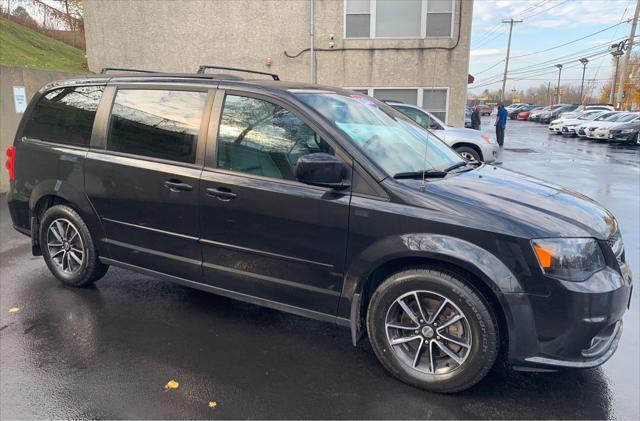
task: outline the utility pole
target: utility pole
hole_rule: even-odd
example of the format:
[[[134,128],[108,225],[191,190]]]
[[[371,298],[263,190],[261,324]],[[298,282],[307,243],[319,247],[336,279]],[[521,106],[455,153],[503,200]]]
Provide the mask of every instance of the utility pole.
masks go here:
[[[635,12],[631,29],[628,40],[626,45],[627,49],[625,57],[624,57],[620,74],[620,79],[617,92],[616,99],[616,109],[620,109],[622,98],[624,91],[624,85],[627,78],[627,69],[629,62],[632,50],[636,29],[638,19],[640,11],[640,0],[637,0]]]
[[[547,92],[547,104],[550,105],[551,105],[550,87],[550,82],[551,81],[548,81]]]
[[[584,103],[583,97],[584,79],[586,68],[586,66],[589,60],[586,58],[582,58],[580,59],[579,60],[582,65],[583,65],[583,69],[581,82],[580,95],[580,105],[582,106],[586,105]]]
[[[611,89],[609,97],[609,103],[613,105],[614,97],[614,93],[616,89],[616,85],[618,74],[618,72],[619,58],[624,54],[623,49],[624,48],[622,43],[619,45],[622,47],[611,52],[612,56],[615,58],[616,62],[612,88]],[[618,107],[615,108],[618,109]]]
[[[561,73],[563,65],[561,64],[556,64],[555,67],[557,67],[559,70],[557,86],[556,95],[556,104],[559,104],[560,102],[560,85]]]
[[[504,101],[504,95],[506,84],[510,52],[511,40],[512,36],[513,24],[516,23],[522,23],[524,20],[515,20],[511,17],[510,20],[502,20],[502,23],[509,23],[510,27],[509,28],[509,32],[508,43],[505,61],[505,66],[502,87],[500,94],[500,102]]]

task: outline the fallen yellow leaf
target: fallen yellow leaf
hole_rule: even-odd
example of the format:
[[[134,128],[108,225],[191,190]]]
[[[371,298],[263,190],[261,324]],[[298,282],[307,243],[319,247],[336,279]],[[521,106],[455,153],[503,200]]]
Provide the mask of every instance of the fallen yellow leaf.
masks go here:
[[[20,311],[21,310],[20,307],[12,307],[9,309],[9,313],[16,313]]]
[[[208,405],[211,408],[215,408],[217,406],[217,402],[213,401],[210,401]]]
[[[165,386],[166,391],[167,390],[171,389],[175,389],[179,387],[179,383],[178,382],[174,380],[170,380]]]

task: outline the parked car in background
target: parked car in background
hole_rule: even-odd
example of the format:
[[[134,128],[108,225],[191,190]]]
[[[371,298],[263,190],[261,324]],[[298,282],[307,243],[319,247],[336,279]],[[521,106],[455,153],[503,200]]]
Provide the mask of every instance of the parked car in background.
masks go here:
[[[464,127],[467,128],[472,128],[472,123],[471,118],[472,110],[468,109],[465,110],[464,123]]]
[[[560,126],[560,133],[564,136],[575,136],[577,135],[576,131],[577,127],[590,121],[593,121],[599,117],[611,114],[612,113],[608,111],[596,110],[587,110],[580,115],[576,118],[562,119]]]
[[[553,120],[557,118],[561,113],[569,111],[573,111],[579,106],[572,104],[565,104],[561,105],[556,105],[551,109],[540,116],[539,120],[541,123],[548,124]]]
[[[609,135],[607,141],[611,143],[624,143],[639,146],[640,144],[640,120],[634,120],[636,121],[621,124],[611,128],[609,131]]]
[[[550,110],[550,106],[546,106],[536,110],[531,110],[531,111],[528,118],[529,121],[539,121],[541,115],[545,113]]]
[[[602,111],[596,110],[591,110],[589,111],[584,111],[576,113],[568,113],[571,117],[562,117],[554,120],[550,122],[548,127],[549,131],[555,134],[561,134],[563,126],[567,123],[577,121],[581,123],[591,119],[586,118],[590,115],[594,115],[594,119],[596,115],[602,113]],[[580,121],[580,117],[584,117]]]
[[[491,115],[492,111],[494,107],[484,104],[479,104],[479,111],[481,116],[486,116]]]
[[[525,105],[518,107],[515,108],[508,112],[508,115],[509,119],[513,120],[517,119],[519,114],[522,112],[527,112],[537,107],[535,105],[525,104]]]
[[[590,132],[589,138],[596,141],[604,140],[608,140],[609,136],[609,129],[616,127],[620,124],[633,122],[638,120],[640,117],[640,113],[620,113],[619,118],[611,122],[606,122],[609,124],[601,124]]]
[[[496,160],[499,152],[499,146],[495,140],[477,130],[453,127],[444,123],[431,113],[419,107],[398,102],[388,101],[386,103],[407,116],[419,125],[424,128],[431,131],[435,134],[467,160],[472,161],[492,162]]]
[[[576,133],[579,137],[583,138],[587,138],[591,137],[591,132],[602,125],[606,126],[616,121],[621,117],[623,113],[615,111],[611,112],[606,112],[599,116],[595,120],[586,122],[576,127]]]
[[[232,78],[214,74],[182,75],[156,73],[142,75],[101,75],[51,83],[40,89],[28,106],[8,154],[9,184],[7,202],[14,229],[31,238],[29,251],[42,258],[54,277],[66,287],[86,287],[101,279],[112,265],[154,278],[348,328],[354,346],[365,336],[381,364],[394,376],[407,384],[434,392],[452,393],[467,389],[485,378],[499,358],[522,370],[546,371],[564,368],[593,368],[606,362],[616,351],[633,284],[617,219],[607,209],[583,195],[518,172],[466,160],[433,135],[387,104],[353,91],[294,82]],[[285,347],[294,349],[300,337],[271,327]],[[119,302],[110,294],[103,294],[100,305],[116,314]],[[60,319],[60,328],[75,333],[76,321]],[[364,367],[350,367],[344,376],[354,376]],[[40,276],[33,289],[52,277]],[[62,311],[76,313],[72,301]]]
[[[517,119],[521,121],[528,120],[530,116],[531,112],[537,111],[543,109],[544,107],[537,106],[529,110],[519,112],[517,118]]]

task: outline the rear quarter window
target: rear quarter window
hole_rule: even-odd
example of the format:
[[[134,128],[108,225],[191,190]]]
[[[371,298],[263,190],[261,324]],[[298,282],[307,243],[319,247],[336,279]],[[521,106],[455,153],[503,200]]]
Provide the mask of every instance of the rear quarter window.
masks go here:
[[[104,88],[103,86],[86,86],[82,87],[68,87],[52,90],[40,98],[27,120],[22,135],[29,138],[59,143],[81,146],[89,146],[95,116]]]

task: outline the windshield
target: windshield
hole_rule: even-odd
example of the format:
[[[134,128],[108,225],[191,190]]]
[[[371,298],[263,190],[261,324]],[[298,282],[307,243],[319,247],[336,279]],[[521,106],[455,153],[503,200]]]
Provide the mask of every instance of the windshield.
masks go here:
[[[603,112],[585,112],[585,113],[581,115],[578,119],[583,120],[594,120],[603,114],[601,113]]]
[[[617,117],[617,114],[613,112],[609,112],[611,113],[606,113],[602,115],[595,119],[595,121],[609,121],[609,118],[613,117]]]
[[[633,120],[637,117],[637,114],[624,114],[617,120],[615,121],[620,122],[629,122]]]
[[[625,114],[619,113],[615,113],[604,119],[604,121],[608,121],[613,122],[619,121],[621,118],[625,116]]]
[[[442,171],[454,165],[465,161],[436,136],[419,126],[410,119],[386,104],[365,95],[305,91],[295,93],[298,98],[313,108],[341,130],[364,153],[390,175],[407,172],[435,170]]]

